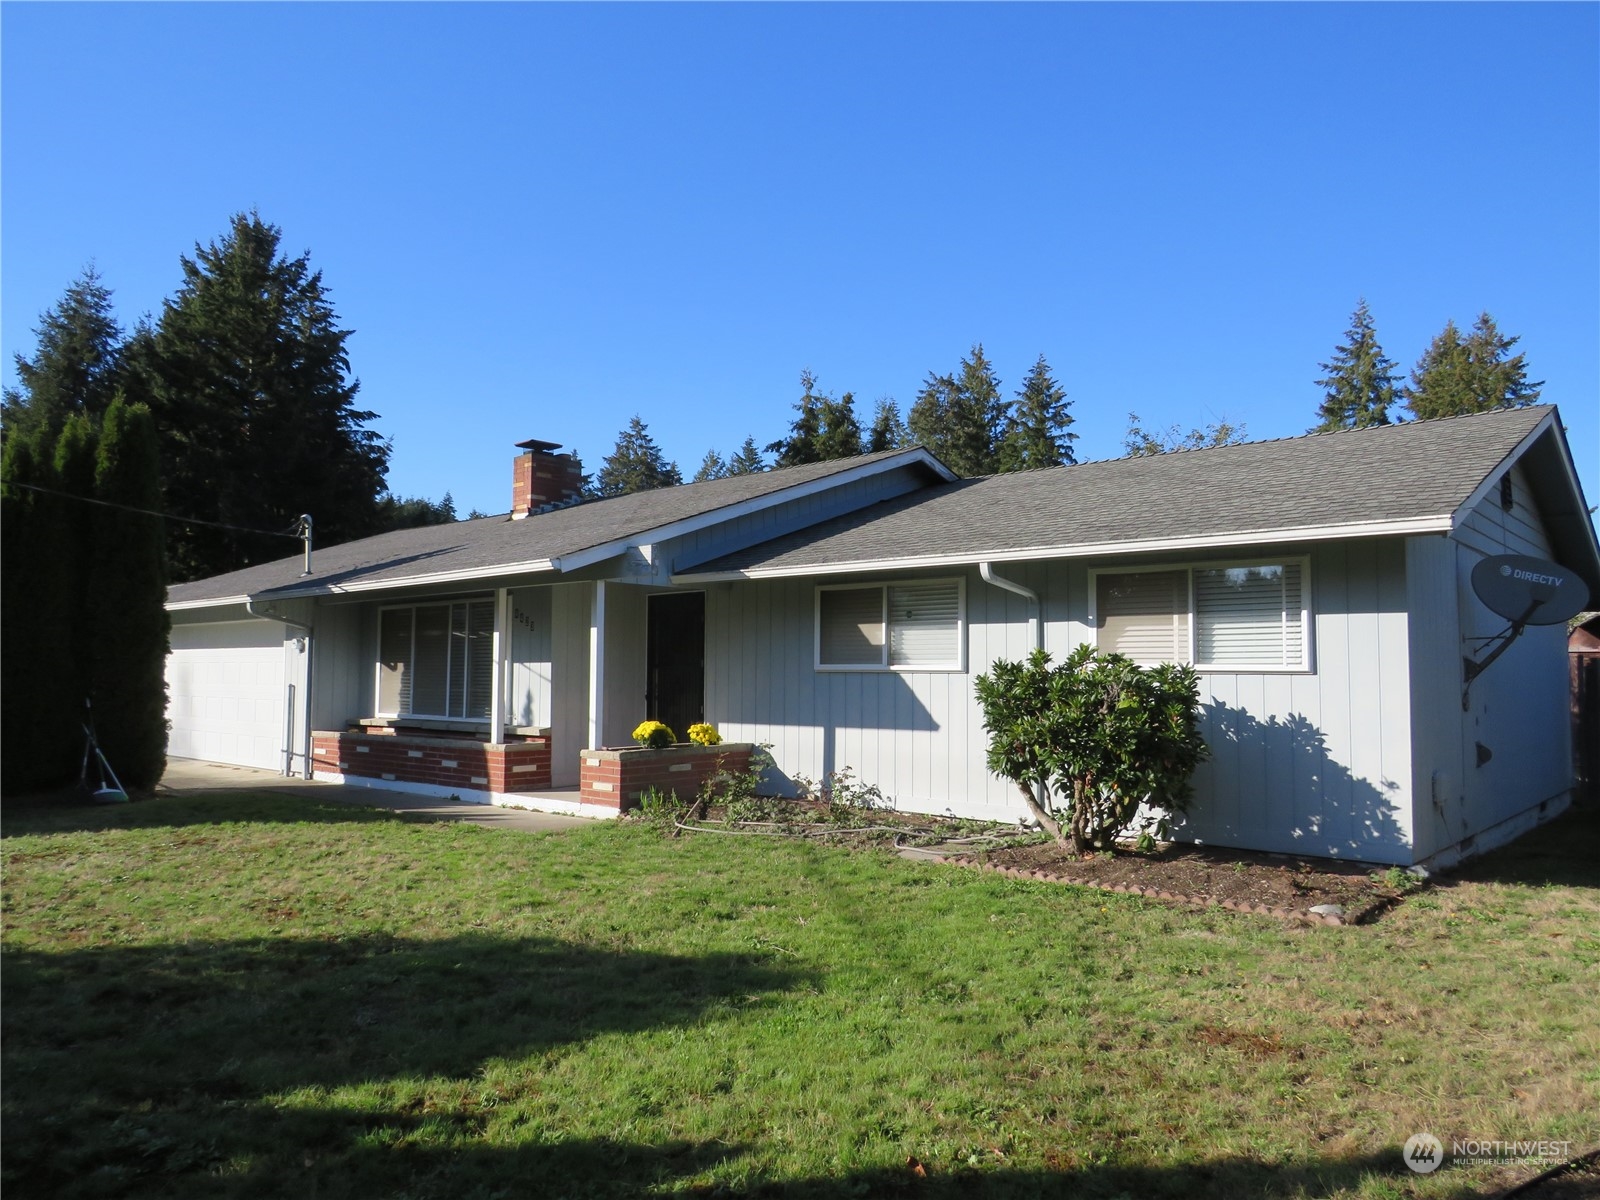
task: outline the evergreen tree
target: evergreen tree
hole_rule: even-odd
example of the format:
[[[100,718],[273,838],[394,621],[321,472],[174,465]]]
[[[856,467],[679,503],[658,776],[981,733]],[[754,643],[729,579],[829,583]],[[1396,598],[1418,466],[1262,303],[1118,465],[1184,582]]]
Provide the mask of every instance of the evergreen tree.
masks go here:
[[[1502,336],[1489,313],[1481,313],[1470,334],[1463,338],[1452,320],[1434,340],[1415,366],[1406,395],[1406,404],[1417,419],[1429,419],[1511,406],[1519,407],[1537,403],[1543,381],[1528,383],[1525,354],[1509,354],[1520,338]]]
[[[818,462],[858,456],[862,453],[862,439],[860,426],[854,412],[854,401],[852,393],[846,391],[841,398],[825,397],[820,408],[821,426],[815,444]]]
[[[151,412],[144,404],[127,405],[119,396],[106,412],[100,434],[93,481],[98,499],[116,507],[91,507],[88,513],[92,527],[93,562],[81,620],[79,654],[88,661],[96,731],[104,751],[125,787],[148,788],[158,783],[166,764],[167,737],[165,671],[170,623],[164,605],[166,593],[164,521],[129,509],[159,510],[162,498],[159,442]]]
[[[315,517],[319,542],[328,545],[378,529],[389,446],[365,425],[377,415],[353,406],[359,383],[349,378],[348,331],[339,329],[319,272],[312,271],[308,256],[280,257],[281,231],[253,213],[234,216],[224,237],[180,260],[185,279],[174,298],[167,301],[147,350],[156,418],[161,434],[169,511],[253,529],[284,530],[306,511]],[[280,540],[201,526],[174,526],[169,542],[173,578],[185,580],[225,571],[282,555]]]
[[[740,448],[728,463],[728,475],[740,475],[763,472],[768,468],[762,452],[757,446],[752,436],[747,436]]]
[[[82,413],[97,428],[118,387],[124,334],[112,314],[111,291],[103,286],[96,271],[91,266],[67,290],[60,301],[42,315],[36,333],[36,349],[32,359],[14,356],[21,390],[6,389],[3,400],[3,420],[7,435],[40,429],[53,442],[70,416]]]
[[[1185,433],[1175,423],[1164,430],[1145,430],[1137,413],[1130,413],[1128,430],[1125,436],[1125,457],[1138,457],[1184,450],[1195,450],[1242,443],[1246,440],[1246,428],[1243,424],[1235,425],[1225,419]]]
[[[597,478],[597,494],[601,497],[613,497],[682,484],[682,478],[677,464],[666,462],[662,453],[648,433],[646,426],[636,414],[619,437],[614,451],[605,459]]]
[[[962,361],[955,375],[930,375],[909,416],[911,432],[957,474],[967,477],[994,473],[1000,466],[999,449],[1006,427],[1008,404],[1001,396],[999,382],[979,343]]]
[[[699,469],[693,478],[692,482],[700,482],[719,479],[727,477],[729,473],[729,467],[718,451],[711,449],[706,454]]]
[[[379,504],[378,524],[381,530],[390,531],[453,523],[458,520],[452,494],[447,491],[441,501],[434,502],[423,497],[398,497],[392,494],[385,494]]]
[[[903,420],[897,405],[891,398],[882,398],[877,403],[873,423],[867,438],[865,449],[866,453],[875,453],[902,448],[912,444],[912,437]]]
[[[1375,326],[1365,299],[1361,298],[1351,320],[1345,342],[1337,346],[1332,360],[1318,364],[1326,374],[1315,382],[1326,393],[1319,409],[1319,422],[1313,432],[1357,428],[1390,423],[1388,411],[1399,395],[1393,362],[1385,356],[1376,335]]]
[[[1071,443],[1078,437],[1068,429],[1073,422],[1065,392],[1051,375],[1047,361],[1042,353],[1026,378],[1010,413],[999,451],[999,471],[1013,471],[1057,466],[1076,462]]]
[[[70,631],[62,646],[62,660],[59,670],[67,711],[82,714],[84,700],[92,694],[92,657],[89,646],[80,642],[79,633],[91,627],[85,623],[90,589],[107,586],[94,561],[98,511],[94,505],[82,501],[96,497],[97,425],[84,413],[75,413],[67,419],[56,442],[54,460],[54,485],[63,495],[49,498],[60,511],[54,522],[64,539],[54,551],[60,559],[61,589],[59,604],[70,614]]]
[[[823,430],[823,397],[815,392],[816,377],[808,368],[801,372],[803,395],[795,405],[797,415],[791,426],[789,436],[769,444],[765,449],[776,456],[776,467],[786,467],[821,461],[822,457],[818,444]]]

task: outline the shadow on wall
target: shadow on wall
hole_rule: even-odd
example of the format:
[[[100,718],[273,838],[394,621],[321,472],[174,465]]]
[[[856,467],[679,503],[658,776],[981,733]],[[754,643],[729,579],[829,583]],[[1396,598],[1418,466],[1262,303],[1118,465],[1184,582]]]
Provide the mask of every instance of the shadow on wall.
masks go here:
[[[1399,819],[1398,783],[1386,779],[1376,784],[1355,774],[1329,754],[1325,734],[1302,714],[1262,719],[1240,708],[1213,701],[1202,706],[1205,736],[1213,758],[1197,771],[1191,811],[1174,828],[1178,839],[1240,848],[1406,865],[1413,860],[1410,835]]]

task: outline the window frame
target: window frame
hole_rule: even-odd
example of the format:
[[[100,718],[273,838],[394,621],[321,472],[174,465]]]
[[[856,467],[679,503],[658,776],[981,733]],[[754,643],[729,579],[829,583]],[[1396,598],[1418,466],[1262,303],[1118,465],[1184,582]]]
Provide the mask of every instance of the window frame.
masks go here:
[[[928,673],[958,674],[967,672],[967,581],[964,575],[885,581],[862,581],[847,583],[815,584],[813,590],[813,668],[818,673],[850,673],[905,674]],[[907,584],[936,584],[955,583],[957,597],[956,660],[952,663],[904,665],[894,665],[889,662],[892,636],[888,611],[888,592],[891,587]],[[864,590],[874,588],[880,591],[881,630],[883,637],[881,662],[877,664],[827,664],[822,661],[822,593],[831,591]]]
[[[444,599],[382,604],[377,606],[374,634],[376,641],[373,663],[373,716],[392,720],[445,721],[480,724],[487,728],[493,721],[492,695],[490,714],[483,716],[452,716],[440,713],[410,712],[402,713],[383,710],[381,703],[383,684],[383,622],[385,613],[395,611],[414,611],[425,608],[449,608],[454,606],[487,603],[495,605],[494,594],[449,597]],[[447,663],[444,689],[447,705],[450,692],[450,667],[454,641],[447,643]],[[413,615],[409,668],[414,672],[416,668],[416,621]],[[469,661],[469,674],[462,687],[463,698],[470,694],[471,677]],[[490,650],[490,693],[493,689],[493,649]],[[411,693],[415,695],[416,683],[413,679]]]
[[[1098,581],[1100,576],[1182,571],[1186,575],[1188,587],[1188,640],[1185,662],[1201,674],[1314,674],[1316,668],[1311,563],[1310,555],[1283,555],[1243,559],[1171,561],[1133,566],[1103,566],[1088,569],[1088,620],[1093,644],[1098,651],[1101,625],[1098,609]],[[1207,664],[1196,661],[1196,651],[1200,615],[1197,610],[1195,572],[1266,566],[1288,566],[1292,564],[1300,567],[1301,662],[1297,664]]]

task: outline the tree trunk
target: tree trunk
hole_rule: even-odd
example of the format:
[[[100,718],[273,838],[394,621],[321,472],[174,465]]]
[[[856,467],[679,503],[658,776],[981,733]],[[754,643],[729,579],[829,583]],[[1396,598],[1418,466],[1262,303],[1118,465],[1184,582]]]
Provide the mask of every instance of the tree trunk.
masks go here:
[[[1038,800],[1033,788],[1024,782],[1019,782],[1018,786],[1025,798],[1028,808],[1039,825],[1060,845],[1066,849],[1070,844],[1059,822],[1045,810]]]
[[[1074,852],[1080,856],[1088,854],[1093,846],[1086,830],[1091,817],[1088,799],[1088,789],[1082,781],[1075,781],[1073,786],[1074,802],[1071,823],[1071,841]]]

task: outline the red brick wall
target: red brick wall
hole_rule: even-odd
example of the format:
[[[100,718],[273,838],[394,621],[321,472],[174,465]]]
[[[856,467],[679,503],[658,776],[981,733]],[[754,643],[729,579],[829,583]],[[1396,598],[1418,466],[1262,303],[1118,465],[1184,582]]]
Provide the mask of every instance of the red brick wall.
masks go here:
[[[720,770],[741,774],[748,769],[754,747],[750,744],[726,744],[714,747],[678,746],[666,749],[583,750],[580,765],[580,802],[624,811],[637,807],[640,794],[652,787],[663,793],[672,791],[685,801],[696,795],[704,782]]]
[[[411,736],[406,734],[320,731],[313,734],[313,769],[370,779],[425,784],[456,789],[508,793],[544,791],[551,788],[551,748],[548,738],[497,745],[463,739]]]

